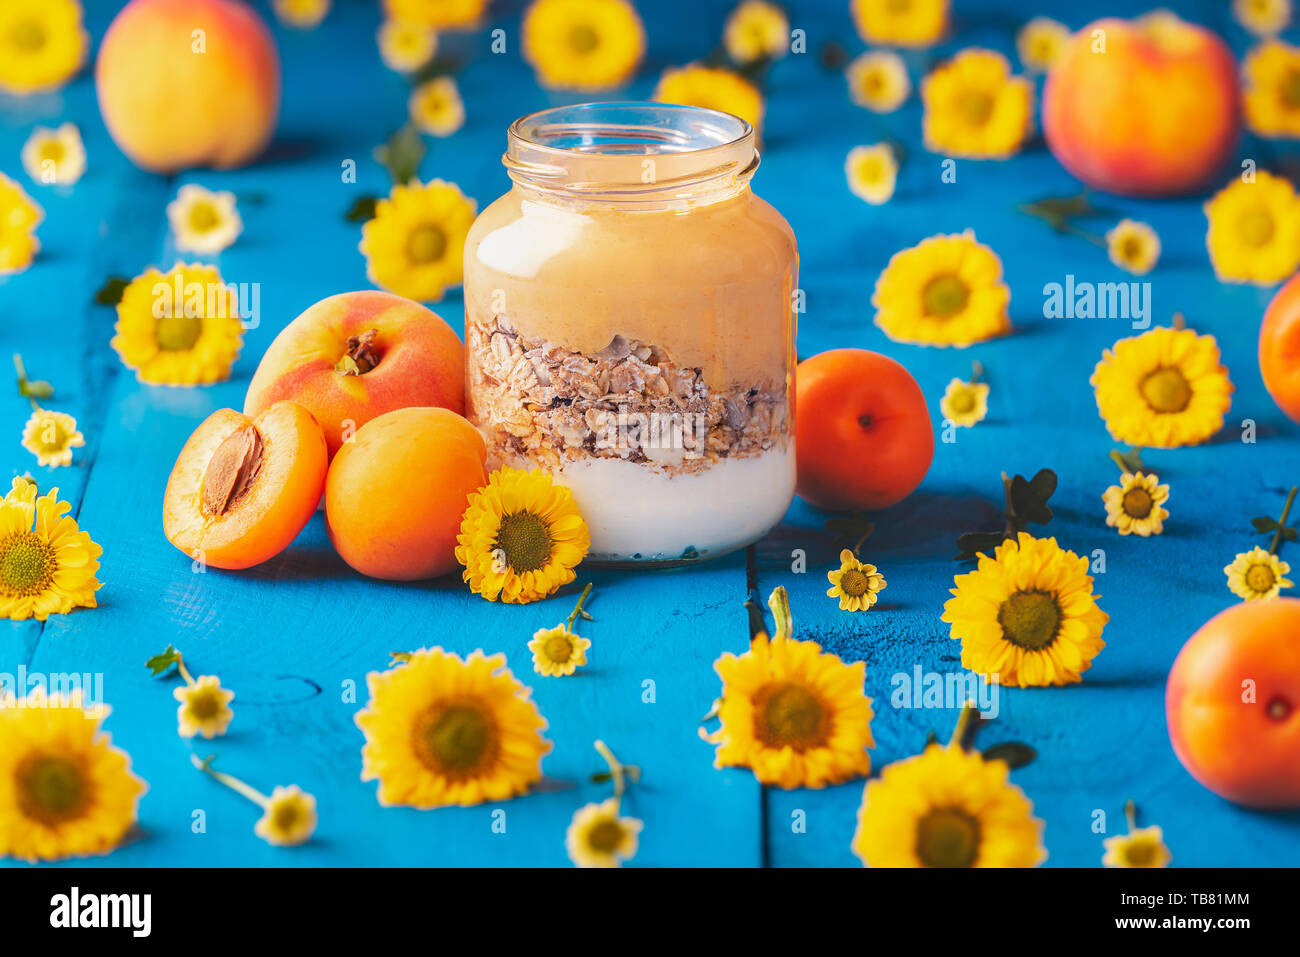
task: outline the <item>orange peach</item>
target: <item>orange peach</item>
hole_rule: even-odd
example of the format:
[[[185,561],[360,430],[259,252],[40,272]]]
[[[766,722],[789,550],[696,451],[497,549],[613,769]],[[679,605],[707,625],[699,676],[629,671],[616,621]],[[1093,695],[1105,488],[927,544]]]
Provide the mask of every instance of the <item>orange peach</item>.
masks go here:
[[[1282,411],[1295,421],[1300,423],[1300,273],[1281,287],[1270,302],[1261,325],[1258,347],[1258,355],[1261,373],[1266,389]]]
[[[348,437],[371,419],[396,409],[417,406],[440,406],[459,414],[464,411],[464,351],[458,335],[435,313],[418,303],[383,291],[360,291],[334,295],[313,305],[282,330],[266,352],[250,384],[244,407],[245,415],[254,415],[277,400],[294,400],[311,410],[323,427],[332,457]]]
[[[1212,32],[1163,11],[1131,21],[1114,18],[1100,19],[1077,32],[1047,78],[1043,94],[1042,127],[1051,152],[1070,173],[1094,188],[1125,195],[1168,196],[1189,193],[1208,184],[1230,158],[1240,135],[1241,112],[1236,59],[1226,44]]]
[[[165,174],[196,166],[234,168],[252,161],[263,151],[273,132],[280,104],[280,65],[274,42],[265,24],[250,5],[236,0],[133,0],[119,12],[103,38],[95,70],[98,99],[105,124],[117,145],[138,167]]]
[[[164,498],[163,524],[166,537],[181,551],[213,567],[243,569],[269,559],[287,547],[314,514],[325,484],[328,462],[326,445],[319,425],[307,410],[289,401],[274,404],[252,420],[232,409],[221,409],[209,416],[186,441],[169,478]]]
[[[413,580],[437,577],[457,567],[454,548],[469,495],[487,483],[485,443],[476,429],[462,416],[442,408],[418,407],[395,410],[368,421],[339,451],[330,465],[325,492],[326,522],[332,542],[344,561],[364,575],[389,580]]]

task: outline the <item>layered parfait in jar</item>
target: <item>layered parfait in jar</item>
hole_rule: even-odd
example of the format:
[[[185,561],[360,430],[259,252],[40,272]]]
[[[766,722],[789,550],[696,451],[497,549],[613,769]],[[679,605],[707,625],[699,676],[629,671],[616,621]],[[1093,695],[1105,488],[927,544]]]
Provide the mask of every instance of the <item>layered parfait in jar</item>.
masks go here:
[[[758,161],[753,130],[739,117],[700,108],[641,103],[608,103],[555,108],[519,120],[510,128],[505,162],[514,187],[479,215],[465,248],[467,413],[486,438],[490,467],[542,468],[572,491],[591,532],[590,560],[603,563],[676,563],[715,556],[756,541],[780,520],[792,499],[795,481],[792,391],[797,250],[792,230],[778,212],[749,189]]]

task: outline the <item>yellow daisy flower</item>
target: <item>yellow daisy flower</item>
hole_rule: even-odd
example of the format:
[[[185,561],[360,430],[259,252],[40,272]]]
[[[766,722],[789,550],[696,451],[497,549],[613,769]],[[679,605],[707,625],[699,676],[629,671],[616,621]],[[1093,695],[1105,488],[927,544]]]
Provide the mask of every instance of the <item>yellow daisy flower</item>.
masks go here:
[[[887,583],[874,565],[860,562],[852,551],[846,548],[840,552],[840,568],[827,573],[828,580],[832,586],[826,593],[828,597],[838,598],[840,609],[846,611],[867,611],[878,601],[878,593],[887,587]]]
[[[951,624],[951,638],[962,642],[962,666],[986,676],[997,675],[1002,686],[1033,687],[1077,683],[1105,644],[1100,635],[1110,617],[1097,606],[1087,559],[1059,547],[1055,539],[1039,539],[1023,532],[997,547],[992,557],[981,554],[975,571],[957,576],[941,620]]]
[[[413,90],[408,102],[408,110],[412,121],[419,130],[432,135],[442,137],[450,136],[459,130],[465,122],[465,109],[455,80],[448,75],[429,80],[419,85]]]
[[[458,29],[472,27],[479,23],[489,0],[384,0],[384,9],[389,18],[436,28]]]
[[[1034,818],[1032,805],[1021,789],[1010,783],[1007,764],[1001,760],[986,761],[979,753],[933,743],[921,754],[887,765],[879,779],[867,782],[851,848],[867,867],[1036,867],[1047,857],[1042,842],[1042,822]]]
[[[961,234],[935,236],[893,255],[877,281],[871,302],[876,310],[875,323],[895,342],[964,347],[1010,331],[1008,312],[1010,290],[1002,280],[1002,260],[988,247],[979,243],[969,229]]]
[[[1300,137],[1300,48],[1277,40],[1268,40],[1246,54],[1242,70],[1244,79],[1243,99],[1247,124],[1252,131],[1266,137]]]
[[[381,58],[387,67],[397,72],[410,73],[420,69],[433,59],[438,46],[436,33],[431,27],[406,21],[386,20],[378,30],[377,37]]]
[[[911,92],[911,83],[904,61],[898,54],[891,51],[869,51],[856,57],[845,70],[850,96],[854,103],[877,113],[891,113],[900,107],[907,99]]]
[[[1099,412],[1110,434],[1117,440],[1135,446],[1169,448],[1205,442],[1221,428],[1234,390],[1214,336],[1197,334],[1193,330],[1156,327],[1136,337],[1123,338],[1106,350],[1091,377]]]
[[[81,67],[85,60],[89,45],[89,37],[82,24],[82,5],[74,0],[4,0],[0,5],[0,90],[21,95],[54,89],[66,83]]]
[[[623,862],[631,859],[637,851],[639,833],[644,825],[639,819],[620,817],[620,802],[614,797],[601,802],[587,804],[575,812],[566,834],[566,845],[569,856],[576,866],[587,868],[620,868]]]
[[[376,285],[402,296],[421,301],[439,301],[447,288],[460,285],[463,279],[463,254],[465,238],[476,216],[476,203],[464,195],[456,185],[436,179],[424,184],[396,185],[388,198],[378,200],[374,217],[365,223],[359,248],[367,260],[367,277]]]
[[[25,270],[32,262],[41,245],[35,235],[35,230],[44,217],[43,210],[27,194],[17,182],[0,172],[0,276]]]
[[[178,262],[166,275],[151,267],[127,285],[117,306],[116,334],[110,344],[141,382],[164,385],[204,385],[226,380],[242,346],[243,330],[235,289],[223,281],[216,267]]]
[[[276,846],[295,846],[307,842],[314,833],[317,823],[316,801],[313,795],[304,792],[296,785],[276,786],[266,801],[264,814],[254,826],[255,834],[270,844]]]
[[[722,693],[717,712],[721,727],[705,739],[717,745],[714,767],[749,767],[761,783],[786,788],[806,787],[819,788],[868,774],[871,761],[866,749],[874,746],[870,725],[873,714],[871,699],[864,694],[865,663],[846,664],[836,655],[824,652],[816,642],[794,640],[790,635],[788,601],[782,588],[772,595],[771,605],[777,617],[777,635],[772,640],[760,632],[743,655],[722,654],[713,665],[722,680]]]
[[[1005,159],[1019,151],[1030,133],[1033,123],[1033,87],[1029,80],[1011,75],[1010,63],[998,52],[977,48],[969,48],[959,52],[924,78],[921,89],[924,106],[923,129],[926,148],[934,152],[975,159]]]
[[[541,760],[553,746],[541,736],[546,724],[526,689],[505,666],[505,655],[486,656],[477,650],[464,659],[437,647],[412,652],[406,661],[385,672],[368,674],[370,700],[355,718],[364,735],[362,780],[379,780],[378,799],[381,806],[404,805],[425,808],[503,800],[525,792],[541,775]]]
[[[532,651],[535,671],[542,676],[566,676],[574,674],[577,668],[587,664],[586,652],[591,646],[591,640],[576,635],[563,624],[551,628],[538,629],[527,646]]]
[[[1230,590],[1243,599],[1249,601],[1270,599],[1276,597],[1282,588],[1294,588],[1294,583],[1285,577],[1290,572],[1290,565],[1262,547],[1256,546],[1247,552],[1238,554],[1232,563],[1224,568]]]
[[[1292,13],[1291,0],[1233,0],[1233,13],[1238,22],[1249,31],[1257,36],[1266,37],[1275,36],[1288,26]]]
[[[1021,28],[1016,37],[1017,51],[1022,64],[1027,70],[1035,72],[1048,72],[1064,51],[1072,35],[1071,31],[1064,24],[1047,17],[1039,16],[1031,19]]]
[[[116,847],[136,821],[137,801],[147,785],[131,773],[129,755],[112,745],[110,736],[99,729],[110,709],[100,703],[86,709],[80,695],[50,697],[33,693],[20,702],[11,697],[0,706],[0,856],[35,862],[106,853]]]
[[[77,126],[69,121],[54,129],[37,126],[24,145],[21,155],[23,166],[32,180],[43,185],[70,185],[76,183],[86,170],[86,155],[83,142]]]
[[[94,592],[103,585],[95,577],[103,549],[67,515],[71,508],[70,503],[58,501],[58,488],[38,498],[34,484],[22,478],[14,478],[11,490],[0,502],[0,618],[46,620],[49,615],[66,613],[77,607],[97,607]]]
[[[574,569],[587,554],[591,538],[569,489],[554,484],[551,478],[540,470],[523,470],[506,467],[492,473],[487,484],[469,496],[454,554],[464,567],[463,578],[474,592],[491,601],[500,600],[507,603],[527,603],[549,595],[575,578]]]
[[[740,64],[748,64],[759,60],[780,58],[788,51],[790,43],[790,25],[784,10],[766,0],[745,0],[729,14],[724,28],[723,43],[728,54],[733,61]]]
[[[1102,862],[1105,867],[1134,868],[1167,868],[1173,857],[1163,841],[1162,830],[1158,825],[1134,830],[1127,834],[1114,836],[1103,840],[1105,851]]]
[[[759,89],[740,75],[729,70],[696,64],[665,70],[650,99],[660,102],[694,106],[717,110],[738,116],[748,122],[756,131],[761,129],[764,112],[764,101]]]
[[[1155,266],[1160,256],[1161,246],[1158,234],[1146,223],[1123,218],[1116,226],[1106,233],[1106,237],[1109,258],[1114,264],[1131,273],[1141,275],[1149,273]]]
[[[37,457],[38,465],[42,467],[70,466],[73,456],[72,449],[85,446],[84,437],[77,428],[76,420],[72,415],[37,408],[24,426],[21,445]]]
[[[1212,265],[1219,280],[1267,285],[1283,281],[1300,268],[1300,198],[1290,180],[1261,170],[1253,183],[1236,179],[1206,203],[1204,208],[1209,221],[1207,244]]]
[[[1102,496],[1107,512],[1106,525],[1117,528],[1121,535],[1137,534],[1142,537],[1161,534],[1163,530],[1163,521],[1169,514],[1163,506],[1169,497],[1169,486],[1159,484],[1158,475],[1140,472],[1135,473],[1123,472],[1119,486],[1109,486]]]
[[[234,698],[234,692],[222,688],[218,677],[209,675],[202,675],[173,690],[174,697],[180,704],[178,711],[178,734],[188,739],[200,735],[207,740],[225,733],[234,716],[229,704]]]
[[[302,29],[314,28],[321,23],[331,8],[331,0],[273,0],[272,5],[277,18],[287,25]]]
[[[195,184],[186,184],[180,188],[176,198],[165,208],[178,251],[214,255],[231,246],[242,231],[243,224],[236,208],[236,197],[231,191],[213,192]]]
[[[534,0],[525,13],[522,25],[523,55],[536,71],[539,83],[550,88],[599,91],[621,86],[630,79],[644,56],[646,42],[643,24],[634,6],[627,0]]]
[[[851,0],[851,11],[857,30],[864,41],[870,44],[909,47],[927,47],[939,42],[948,28],[949,0]]]
[[[991,387],[986,383],[966,381],[959,378],[953,378],[948,385],[940,402],[940,410],[943,416],[955,425],[962,427],[970,427],[982,421],[987,415],[987,400]]]
[[[872,205],[881,205],[889,201],[895,192],[898,164],[893,149],[886,143],[870,146],[858,146],[851,150],[846,160],[845,167],[849,188],[855,195]]]

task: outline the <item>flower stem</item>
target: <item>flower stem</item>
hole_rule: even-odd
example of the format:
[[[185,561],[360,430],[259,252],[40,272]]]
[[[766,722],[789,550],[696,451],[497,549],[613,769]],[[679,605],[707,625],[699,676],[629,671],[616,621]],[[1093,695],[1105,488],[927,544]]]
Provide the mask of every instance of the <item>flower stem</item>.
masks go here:
[[[1287,519],[1297,493],[1297,487],[1293,486],[1289,491],[1288,495],[1269,550],[1271,554],[1276,555],[1281,545],[1286,527]]]
[[[614,799],[619,802],[626,788],[626,772],[633,769],[624,766],[617,758],[609,747],[601,740],[597,739],[594,743],[594,747],[607,763],[614,786]]]
[[[1108,456],[1117,464],[1122,473],[1127,473],[1128,469],[1121,454],[1118,449],[1112,449]]]
[[[783,638],[788,639],[792,636],[793,626],[788,594],[784,586],[777,586],[770,595],[769,606],[773,614],[777,641]]]
[[[568,631],[573,632],[578,618],[582,617],[590,620],[590,615],[584,612],[583,607],[585,602],[593,590],[593,583],[589,582],[585,587],[575,607],[566,620],[566,627]]]
[[[254,803],[264,808],[268,805],[270,799],[258,791],[240,780],[224,772],[217,771],[210,766],[216,755],[201,760],[196,754],[191,754],[191,762],[195,767]]]
[[[981,381],[984,373],[984,368],[981,362],[975,359],[972,363],[972,370],[971,377],[969,381],[971,384],[975,384]]]
[[[1125,815],[1129,830],[1131,832],[1136,829],[1136,824],[1137,810],[1134,800],[1128,799],[1125,805]]]
[[[975,732],[977,728],[977,719],[978,711],[973,701],[967,701],[959,714],[949,746],[955,746],[967,751],[973,742]]]
[[[185,682],[187,686],[193,687],[196,683],[184,662],[182,657],[178,654],[177,659],[177,665],[179,673]]]
[[[1172,323],[1173,328],[1177,330],[1184,330],[1187,326],[1185,316],[1180,312],[1173,314]]]

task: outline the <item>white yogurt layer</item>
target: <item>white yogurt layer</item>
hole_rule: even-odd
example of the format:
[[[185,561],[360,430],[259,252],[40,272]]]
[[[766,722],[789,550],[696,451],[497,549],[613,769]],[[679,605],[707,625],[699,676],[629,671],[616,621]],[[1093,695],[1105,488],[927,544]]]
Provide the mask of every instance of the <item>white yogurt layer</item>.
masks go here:
[[[597,561],[655,561],[708,556],[743,546],[763,536],[782,519],[792,499],[795,486],[795,459],[792,450],[773,448],[759,455],[733,459],[724,457],[703,471],[671,475],[615,458],[588,458],[567,465],[553,476],[557,482],[570,488],[591,534],[590,559]]]

